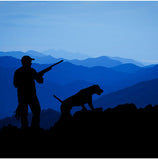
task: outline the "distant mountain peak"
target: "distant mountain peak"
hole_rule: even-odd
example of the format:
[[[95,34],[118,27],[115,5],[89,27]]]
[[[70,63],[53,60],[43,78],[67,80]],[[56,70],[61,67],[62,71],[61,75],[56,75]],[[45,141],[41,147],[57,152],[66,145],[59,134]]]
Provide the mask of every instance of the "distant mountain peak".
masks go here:
[[[140,62],[132,59],[119,57],[111,57],[112,59],[117,60],[124,64],[125,63],[131,63],[141,67],[145,66]]]
[[[82,60],[88,58],[89,56],[85,54],[77,52],[71,52],[63,50],[60,50],[50,49],[48,50],[43,52],[44,54],[54,56],[52,57],[58,58],[62,58],[70,60],[74,59],[78,59]]]
[[[142,68],[134,64],[130,63],[126,63],[124,64],[119,65],[111,68],[113,69],[113,70],[121,72],[131,73],[135,73],[141,69]]]
[[[32,50],[28,50],[28,51],[24,53],[28,54],[32,54],[30,55],[40,57],[46,56],[45,55],[39,52]]]
[[[94,58],[90,57],[84,60],[80,60],[74,59],[76,60],[70,60],[70,62],[76,65],[82,65],[86,67],[102,66],[103,67],[112,67],[122,64],[120,61],[111,59],[110,57],[106,56],[102,56]]]

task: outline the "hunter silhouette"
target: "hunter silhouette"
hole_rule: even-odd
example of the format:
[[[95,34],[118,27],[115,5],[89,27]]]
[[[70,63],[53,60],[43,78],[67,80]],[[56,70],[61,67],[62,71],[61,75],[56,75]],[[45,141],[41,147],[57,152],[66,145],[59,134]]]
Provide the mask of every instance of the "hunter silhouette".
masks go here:
[[[32,58],[28,56],[23,56],[21,60],[22,64],[22,67],[21,67],[15,71],[14,76],[14,85],[17,89],[18,101],[18,106],[16,110],[16,116],[17,118],[21,118],[21,124],[22,128],[27,128],[28,126],[28,121],[27,117],[28,113],[28,105],[29,105],[33,114],[32,120],[31,127],[35,128],[39,128],[40,126],[40,116],[41,108],[36,94],[35,81],[35,80],[39,83],[43,83],[43,75],[47,72],[52,69],[52,67],[64,61],[62,60],[52,65],[37,73],[35,70],[36,69],[31,68],[33,58]]]
[[[39,127],[40,119],[40,112],[41,110],[40,105],[38,99],[36,95],[35,80],[39,83],[43,83],[43,79],[42,74],[38,74],[35,70],[36,69],[31,68],[32,60],[34,60],[34,59],[28,56],[23,56],[21,60],[22,64],[22,67],[21,67],[15,71],[14,76],[14,85],[17,89],[18,101],[18,106],[16,110],[16,116],[19,118],[21,118],[21,122],[22,128],[24,128],[28,127],[28,122],[27,118],[28,112],[28,105],[29,105],[33,114],[31,126],[32,127],[38,128]]]

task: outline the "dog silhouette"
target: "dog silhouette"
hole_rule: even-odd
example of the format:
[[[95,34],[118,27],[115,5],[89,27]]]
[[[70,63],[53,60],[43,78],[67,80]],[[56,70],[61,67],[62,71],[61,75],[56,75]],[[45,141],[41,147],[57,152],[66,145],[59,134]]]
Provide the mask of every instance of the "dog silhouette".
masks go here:
[[[92,103],[92,96],[93,94],[102,95],[100,94],[104,91],[98,86],[100,85],[93,85],[89,87],[81,90],[79,92],[72,96],[68,98],[63,101],[60,99],[55,95],[53,95],[54,97],[62,103],[60,108],[61,110],[61,114],[65,116],[69,116],[70,115],[70,111],[72,108],[72,107],[76,106],[80,106],[84,109],[82,110],[87,110],[85,106],[86,103],[88,103],[88,104],[93,111],[94,109],[94,107]]]

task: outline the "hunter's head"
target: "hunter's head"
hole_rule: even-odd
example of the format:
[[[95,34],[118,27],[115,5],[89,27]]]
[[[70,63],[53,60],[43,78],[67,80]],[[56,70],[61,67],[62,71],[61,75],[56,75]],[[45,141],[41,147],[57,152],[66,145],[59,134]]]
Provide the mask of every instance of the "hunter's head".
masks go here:
[[[36,60],[35,59],[30,57],[31,56],[23,56],[21,60],[22,65],[25,67],[31,67],[32,61],[32,60]]]

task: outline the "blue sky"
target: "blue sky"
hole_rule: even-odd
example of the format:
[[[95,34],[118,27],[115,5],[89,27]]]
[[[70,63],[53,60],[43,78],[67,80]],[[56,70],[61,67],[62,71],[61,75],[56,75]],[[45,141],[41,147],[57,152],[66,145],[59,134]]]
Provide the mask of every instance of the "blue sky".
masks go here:
[[[23,51],[32,50],[40,51],[40,52],[51,49],[62,50],[73,52],[78,52],[87,54],[90,56],[99,56],[103,55],[110,56],[117,56],[127,58],[131,58],[142,61],[158,62],[158,1],[149,2],[151,1],[125,1],[119,2],[109,1],[68,1],[64,2],[58,1],[45,1],[40,2],[32,1],[18,1],[11,2],[0,1],[0,51],[4,51],[19,50]]]

